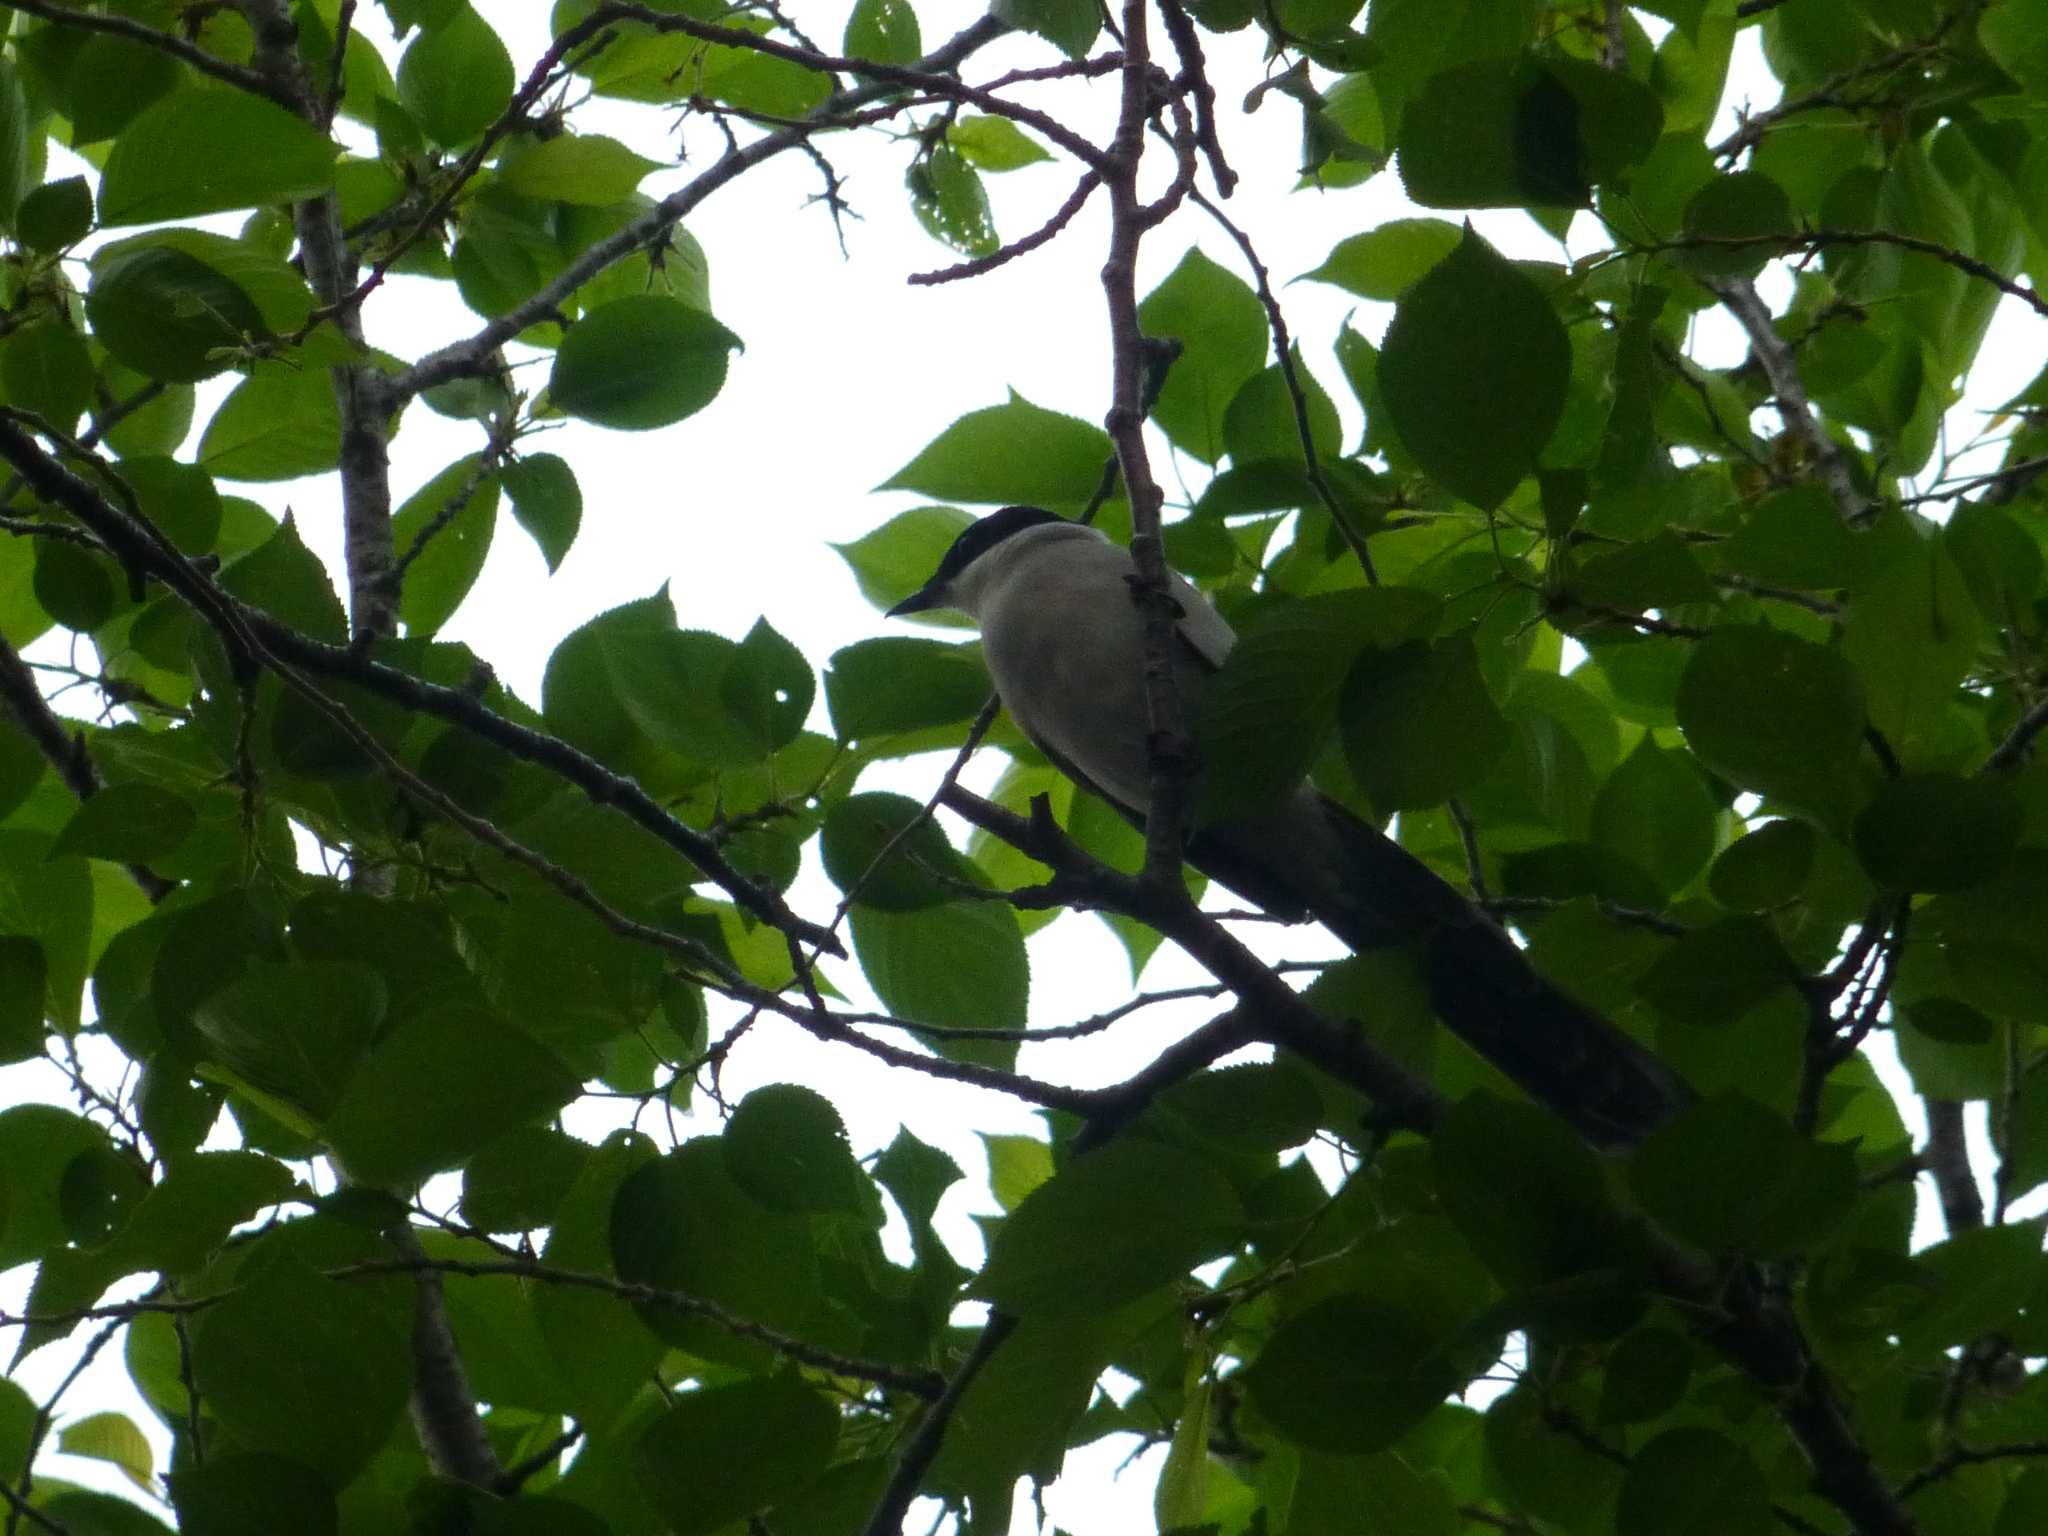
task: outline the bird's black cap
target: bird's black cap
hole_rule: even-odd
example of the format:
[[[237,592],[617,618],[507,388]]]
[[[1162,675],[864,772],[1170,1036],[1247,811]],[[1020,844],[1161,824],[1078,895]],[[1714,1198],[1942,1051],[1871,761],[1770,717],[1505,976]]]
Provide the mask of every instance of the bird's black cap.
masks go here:
[[[1015,534],[1038,525],[1069,521],[1048,510],[1033,506],[1010,505],[979,519],[961,531],[926,584],[887,611],[890,617],[918,612],[945,604],[944,592],[951,582],[985,552]]]

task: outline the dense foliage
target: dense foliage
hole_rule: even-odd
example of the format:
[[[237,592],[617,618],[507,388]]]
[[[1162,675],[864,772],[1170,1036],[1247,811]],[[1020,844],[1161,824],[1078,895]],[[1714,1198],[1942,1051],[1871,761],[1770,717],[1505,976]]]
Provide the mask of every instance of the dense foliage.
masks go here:
[[[2048,315],[2048,4],[2040,0],[1131,0],[1008,0],[946,42],[907,0],[858,0],[841,40],[766,0],[558,0],[547,55],[518,61],[466,0],[380,0],[400,49],[382,58],[345,0],[16,0],[0,54],[0,460],[0,1062],[62,1065],[77,1102],[0,1111],[0,1266],[35,1265],[25,1313],[0,1316],[12,1356],[117,1349],[176,1446],[161,1469],[134,1423],[0,1384],[0,1517],[7,1533],[896,1533],[922,1495],[983,1536],[1008,1529],[1014,1487],[1111,1432],[1165,1444],[1159,1529],[1300,1536],[1461,1531],[2019,1536],[2048,1526],[2048,1260],[2023,1204],[2048,1174],[2048,481],[2041,381],[1987,416],[1954,410],[2001,317]],[[574,465],[531,434],[563,416],[634,431],[714,412],[734,347],[683,219],[717,220],[716,190],[779,154],[810,155],[892,132],[916,219],[974,276],[1109,206],[1102,289],[1044,300],[1111,333],[1114,376],[944,420],[890,487],[930,500],[842,550],[878,608],[918,586],[972,507],[1024,501],[1084,516],[1210,590],[1244,637],[1190,728],[1203,768],[1187,782],[1165,717],[1152,848],[995,722],[1010,767],[989,803],[931,758],[930,803],[874,790],[869,766],[980,739],[988,685],[973,643],[892,635],[810,659],[764,623],[737,640],[687,627],[666,594],[595,616],[561,643],[533,700],[437,632],[473,592],[502,513],[559,563],[586,515]],[[1600,1150],[1436,1023],[1418,945],[1283,976],[1181,898],[1176,832],[1259,803],[1309,772],[1524,937],[1533,964],[1680,1071],[1693,1093]],[[1047,1139],[992,1138],[987,1261],[971,1271],[933,1224],[962,1168],[912,1135],[856,1150],[826,1097],[783,1083],[729,1104],[718,1133],[578,1140],[557,1117],[589,1092],[688,1105],[728,1059],[799,1035],[1042,1106]],[[1099,909],[1140,970],[1164,937],[1213,971],[1223,1012],[1129,1080],[1076,1089],[1021,1071],[1029,933],[1063,903]],[[1141,299],[1136,253],[1187,248],[1240,175],[1327,199],[1392,176],[1427,214],[1357,229],[1310,275],[1393,311],[1385,331],[1292,338],[1250,228],[1235,271],[1192,250]],[[577,124],[592,94],[727,135],[672,193],[640,194],[657,161]],[[466,340],[409,357],[364,342],[388,274],[429,281],[478,317]],[[259,489],[314,474],[340,486],[347,562],[330,573]],[[419,487],[392,485],[388,440],[423,409],[474,423],[478,446]],[[1049,158],[1076,181],[1068,209],[1014,245],[997,174]],[[1228,120],[1244,95],[1302,121],[1300,164],[1232,164]],[[58,1448],[123,1466],[156,1512],[38,1470]],[[1783,99],[1723,118],[1730,52],[1757,40]],[[1461,215],[1524,208],[1557,254],[1510,260]],[[1032,102],[1046,83],[1099,94],[1118,129],[1099,143]],[[1210,80],[1204,49],[1246,32],[1269,45],[1262,78]],[[1863,1050],[1882,1036],[1910,1073],[1910,1117]],[[1940,1203],[1946,1239],[1914,1252],[1916,1186]],[[1150,1000],[1099,977],[1099,1031]],[[1346,443],[1322,373],[1357,396],[1364,440]],[[810,858],[845,899],[785,897]],[[45,177],[51,145],[75,149],[93,173]],[[417,1190],[459,1169],[453,1216]],[[1971,1167],[1974,1102],[1994,1161]],[[234,383],[198,422],[195,385]]]

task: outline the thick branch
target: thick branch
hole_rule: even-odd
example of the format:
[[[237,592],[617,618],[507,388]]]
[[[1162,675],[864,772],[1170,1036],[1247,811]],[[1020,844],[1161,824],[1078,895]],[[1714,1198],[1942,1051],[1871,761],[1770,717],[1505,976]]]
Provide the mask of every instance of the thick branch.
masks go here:
[[[391,581],[394,556],[391,522],[392,507],[387,424],[393,406],[380,373],[367,362],[341,362],[328,370],[341,428],[338,465],[343,507],[343,544],[352,630],[362,643],[393,631],[398,600]],[[331,191],[293,206],[294,225],[306,277],[325,313],[357,350],[366,344],[357,309],[340,304],[356,285],[355,264],[342,233],[337,198]],[[298,115],[323,134],[328,128],[329,105],[322,90],[310,82],[299,52],[297,26],[284,0],[241,0],[256,37],[258,64]]]
[[[1924,1101],[1928,1122],[1928,1141],[1922,1152],[1922,1166],[1933,1180],[1948,1231],[1952,1236],[1983,1227],[1985,1214],[1982,1197],[1969,1156],[1965,1126],[1964,1106],[1956,1100],[1929,1098]]]

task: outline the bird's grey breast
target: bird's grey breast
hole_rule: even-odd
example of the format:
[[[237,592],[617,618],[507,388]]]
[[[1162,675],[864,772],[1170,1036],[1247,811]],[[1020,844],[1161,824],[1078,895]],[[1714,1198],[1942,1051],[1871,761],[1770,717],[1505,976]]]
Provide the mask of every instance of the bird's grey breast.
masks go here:
[[[986,662],[1006,708],[1021,729],[1051,755],[1077,769],[1104,793],[1141,814],[1149,804],[1148,715],[1143,682],[1143,618],[1130,589],[1135,567],[1127,550],[1106,540],[1062,538],[1021,551],[982,595],[980,613]],[[1231,631],[1200,594],[1176,579],[1188,646],[1176,671],[1183,711],[1191,723],[1204,674],[1228,651]]]

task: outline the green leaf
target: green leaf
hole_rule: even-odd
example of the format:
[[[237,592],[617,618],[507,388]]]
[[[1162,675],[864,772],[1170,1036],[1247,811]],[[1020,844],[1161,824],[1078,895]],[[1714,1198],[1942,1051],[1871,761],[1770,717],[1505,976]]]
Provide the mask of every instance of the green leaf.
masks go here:
[[[826,810],[819,848],[826,873],[843,892],[852,892],[860,904],[888,911],[911,911],[958,899],[960,893],[945,882],[981,883],[973,866],[953,848],[936,822],[925,814],[922,804],[901,795],[869,792],[848,796]],[[886,848],[888,857],[878,864]]]
[[[1077,59],[1084,57],[1100,30],[1100,10],[1091,0],[997,0],[991,13],[997,18],[1021,30],[1033,33],[1051,42],[1070,58]]]
[[[1629,1170],[1631,1188],[1652,1218],[1682,1238],[1714,1253],[1739,1252],[1762,1258],[1781,1257],[1811,1248],[1848,1215],[1858,1196],[1858,1168],[1851,1146],[1813,1141],[1748,1096],[1725,1091],[1689,1109],[1653,1134],[1636,1153]]]
[[[1294,1485],[1287,1529],[1289,1536],[1346,1536],[1358,1530],[1385,1532],[1392,1536],[1459,1536],[1470,1527],[1460,1516],[1448,1479],[1439,1468],[1413,1465],[1398,1452],[1388,1451],[1365,1456],[1310,1453],[1300,1456],[1300,1475]]]
[[[795,1496],[826,1471],[838,1438],[840,1417],[832,1402],[791,1375],[700,1389],[675,1397],[669,1410],[642,1435],[634,1450],[634,1468],[641,1486],[674,1536],[704,1536]]]
[[[228,566],[221,577],[223,587],[236,597],[264,608],[268,613],[318,639],[339,644],[347,635],[345,615],[324,567],[300,539],[295,522],[287,521],[260,545]]]
[[[1760,624],[1716,628],[1694,646],[1678,686],[1676,716],[1691,748],[1709,767],[1745,788],[1807,806],[1832,804],[1860,748],[1864,726],[1863,695],[1854,672],[1839,653]]]
[[[192,1331],[192,1372],[209,1411],[241,1446],[290,1458],[322,1473],[334,1486],[345,1484],[372,1458],[393,1427],[405,1401],[411,1373],[406,1343],[391,1325],[387,1310],[361,1285],[324,1279],[293,1258],[282,1257],[261,1267],[223,1301],[202,1313]]]
[[[260,362],[224,400],[203,433],[199,448],[200,463],[218,478],[262,482],[285,480],[334,470],[340,455],[341,429],[333,388],[325,370],[300,367],[281,362]]]
[[[996,902],[955,903],[907,912],[891,912],[858,905],[851,914],[851,932],[863,972],[888,1011],[918,1023],[941,1027],[1021,1030],[1026,1021],[1030,969],[1015,913]],[[952,1041],[940,1036],[933,1047],[951,1057],[1007,1067],[1015,1059],[1015,1041]]]
[[[103,227],[163,222],[209,213],[299,200],[317,195],[332,185],[337,151],[329,139],[283,108],[253,94],[187,87],[166,96],[137,116],[114,142],[101,178],[98,216]]]
[[[1510,745],[1511,732],[1485,685],[1472,637],[1465,635],[1432,643],[1412,640],[1391,650],[1366,652],[1353,664],[1344,685],[1339,721],[1348,763],[1373,804],[1381,813],[1434,805],[1481,780]]]
[[[407,47],[395,76],[399,101],[434,141],[451,148],[469,143],[505,110],[513,93],[515,78],[511,58],[497,32],[465,2],[438,7],[440,14]]]
[[[844,741],[863,740],[972,720],[992,690],[976,644],[955,645],[906,636],[885,636],[857,642],[832,654],[825,677],[826,699],[836,733]]]
[[[756,764],[792,737],[803,716],[788,706],[798,701],[789,678],[778,680],[762,670],[765,658],[722,636],[699,631],[620,629],[603,636],[603,656],[612,686],[630,721],[659,745],[690,760],[708,765],[736,767]],[[800,702],[806,710],[810,700],[807,688]]]
[[[1242,385],[1226,410],[1223,426],[1224,442],[1234,466],[1269,461],[1304,462],[1299,420],[1282,371],[1277,364],[1254,375]],[[1339,420],[1332,401],[1305,366],[1297,346],[1291,357],[1306,407],[1310,439],[1320,463],[1329,463],[1340,454]]]
[[[446,467],[419,489],[392,516],[392,542],[401,559],[410,554],[416,542],[432,527],[432,534],[406,572],[398,610],[410,636],[432,636],[453,616],[481,573],[495,530],[500,485],[497,473],[484,471],[478,455],[466,455]]]
[[[1744,1447],[1709,1428],[1686,1427],[1665,1431],[1636,1452],[1623,1478],[1615,1518],[1616,1536],[1707,1536],[1711,1533],[1763,1532],[1774,1528],[1769,1490],[1762,1472]]]
[[[1853,592],[1842,648],[1860,676],[1868,699],[1871,723],[1884,734],[1902,760],[1911,764],[1943,735],[1942,718],[1977,655],[1985,628],[1959,567],[1942,542],[1919,544],[1887,565],[1869,586]]]
[[[986,1264],[972,1291],[1002,1309],[1025,1316],[1062,1317],[1102,1312],[1182,1276],[1196,1264],[1232,1250],[1241,1239],[1245,1215],[1237,1193],[1211,1163],[1188,1151],[1153,1142],[1125,1139],[1076,1158],[1031,1193],[996,1231]]]
[[[644,294],[615,299],[591,311],[570,328],[558,350],[549,384],[549,398],[562,412],[618,430],[645,430],[669,425],[700,411],[716,397],[725,382],[730,352],[741,346],[740,340],[703,310],[664,295]]]
[[[915,158],[904,176],[915,216],[929,235],[962,255],[975,259],[994,254],[1000,245],[987,195],[978,173],[965,156],[942,144]]]
[[[215,548],[223,517],[223,503],[212,479],[203,468],[159,455],[123,454],[120,471],[146,519],[188,555],[203,554]]]
[[[924,55],[918,19],[909,0],[856,0],[843,34],[843,50],[847,56],[896,65],[912,65]],[[969,121],[999,122],[1008,129],[1008,120],[986,118]],[[956,123],[950,133],[956,135],[961,125]]]
[[[1455,1104],[1432,1139],[1430,1151],[1443,1209],[1481,1259],[1509,1285],[1525,1286],[1563,1279],[1614,1263],[1614,1233],[1619,1217],[1609,1202],[1596,1156],[1563,1123],[1536,1106],[1475,1093]]]
[[[125,38],[97,33],[88,35],[72,59],[60,92],[61,107],[72,122],[71,143],[76,147],[107,139],[126,127],[143,109],[177,87],[182,72],[169,53]]]
[[[510,1129],[549,1114],[576,1096],[578,1082],[556,1058],[496,1016],[473,1007],[450,1006],[403,1023],[369,1052],[353,1072],[326,1128],[334,1152],[357,1181],[403,1187],[454,1164]]]
[[[84,634],[98,629],[112,617],[120,605],[122,595],[116,585],[118,570],[107,558],[70,543],[44,539],[35,546],[32,588],[37,603],[50,619],[64,627]]]
[[[1011,171],[1036,163],[1052,161],[1052,155],[1008,118],[969,114],[956,120],[947,130],[947,143],[976,169],[996,173]]]
[[[1413,286],[1398,305],[1379,357],[1378,386],[1397,434],[1426,472],[1460,497],[1490,511],[1529,473],[1562,414],[1571,371],[1570,346],[1563,327],[1538,287],[1469,228],[1456,250]]]
[[[480,1230],[493,1233],[525,1232],[547,1225],[591,1160],[592,1147],[550,1127],[519,1126],[485,1146],[470,1159],[463,1172],[462,1209],[465,1221]]]
[[[148,1512],[129,1500],[112,1495],[66,1487],[37,1500],[38,1511],[72,1536],[170,1536],[169,1529]]]
[[[1346,238],[1332,249],[1321,265],[1300,279],[1330,283],[1366,299],[1393,302],[1447,257],[1462,240],[1460,227],[1440,219],[1413,218],[1392,220],[1362,234]]]
[[[1628,1333],[1609,1355],[1603,1375],[1597,1418],[1603,1424],[1644,1422],[1661,1417],[1680,1402],[1693,1369],[1693,1347],[1685,1335],[1670,1327],[1646,1326]]]
[[[1264,310],[1249,284],[1192,248],[1171,273],[1139,304],[1139,322],[1146,337],[1181,342],[1182,350],[1169,369],[1151,415],[1175,446],[1211,466],[1224,455],[1224,416],[1243,385],[1259,372],[1269,352],[1269,330]]]
[[[1733,911],[1766,911],[1791,901],[1802,891],[1813,869],[1820,837],[1808,823],[1786,819],[1771,821],[1741,837],[1717,856],[1707,878],[1710,892],[1719,904]]]
[[[50,856],[78,855],[117,861],[146,863],[176,849],[192,831],[198,819],[189,801],[155,785],[140,782],[107,787],[85,801],[60,833]]]
[[[983,1132],[979,1135],[987,1157],[989,1190],[1004,1213],[1013,1212],[1034,1190],[1051,1179],[1054,1169],[1051,1146],[1040,1138],[1024,1135],[1004,1135]]]
[[[1249,1392],[1264,1418],[1286,1438],[1308,1449],[1353,1455],[1386,1448],[1416,1426],[1457,1387],[1459,1376],[1447,1344],[1415,1317],[1374,1297],[1345,1292],[1316,1303],[1282,1323],[1244,1374]]]
[[[275,1159],[250,1151],[195,1152],[175,1161],[166,1177],[143,1197],[110,1253],[123,1268],[159,1271],[168,1275],[190,1274],[211,1260],[237,1226],[291,1198],[298,1189],[289,1170]]]
[[[1209,1447],[1213,1383],[1200,1374],[1200,1361],[1195,1358],[1190,1374],[1195,1377],[1187,1392],[1154,1493],[1154,1512],[1158,1530],[1165,1532],[1198,1527],[1207,1509],[1211,1466]]]
[[[632,151],[618,140],[603,136],[563,134],[527,147],[500,169],[501,184],[522,197],[587,206],[604,207],[624,201],[632,195],[642,179],[663,166]]]
[[[1108,435],[1089,423],[1036,406],[1012,391],[1006,404],[971,412],[960,418],[878,489],[913,491],[943,500],[972,503],[1040,505],[1056,511],[1081,508],[1092,497],[1112,450]]]
[[[1583,60],[1528,54],[1487,58],[1455,66],[1431,77],[1402,115],[1398,147],[1400,175],[1411,199],[1425,207],[1585,206],[1590,185],[1608,182],[1652,153],[1662,130],[1662,107],[1653,91],[1624,72],[1605,70]]]
[[[701,1138],[686,1142],[665,1158],[645,1164],[619,1185],[611,1213],[612,1260],[621,1278],[707,1299],[772,1328],[799,1330],[811,1323],[820,1304],[820,1273],[811,1217],[767,1207],[747,1194],[730,1175],[721,1138]],[[649,1303],[636,1306],[639,1317],[664,1340],[715,1359],[764,1365],[771,1357],[763,1349],[687,1313]]]
[[[0,60],[0,228],[12,228],[24,196],[40,177],[46,153],[42,146],[47,131],[42,122],[31,123],[28,102],[20,72],[12,57]]]
[[[0,346],[0,387],[8,404],[36,412],[63,430],[71,429],[92,401],[94,370],[84,337],[64,321],[45,321],[26,326],[10,334]]]
[[[1720,809],[1688,753],[1662,750],[1647,733],[1632,754],[1612,773],[1593,803],[1592,839],[1630,861],[1654,878],[1666,895],[1676,894],[1705,866],[1715,851]]]
[[[1698,247],[1672,252],[1674,262],[1704,279],[1752,278],[1780,250],[1783,238],[1797,232],[1792,206],[1783,189],[1769,176],[1754,170],[1720,175],[1703,185],[1687,203],[1683,220],[1682,237],[1702,242]],[[1738,243],[1756,237],[1755,244]]]
[[[2021,837],[2023,807],[2007,783],[1933,772],[1887,780],[1854,820],[1854,843],[1863,868],[1881,885],[1898,891],[1935,892],[1959,890],[1997,878],[2008,866]]]
[[[104,1411],[87,1415],[65,1426],[58,1434],[57,1448],[61,1453],[107,1462],[123,1473],[138,1488],[148,1495],[155,1492],[153,1452],[141,1429],[125,1414],[114,1411]]]
[[[1794,970],[1771,926],[1761,918],[1744,916],[1728,918],[1688,932],[1669,946],[1639,980],[1638,993],[1665,1014],[1684,1023],[1706,1028],[1727,1025],[1790,982]]]
[[[232,363],[234,351],[270,333],[261,310],[241,286],[196,254],[153,236],[108,245],[94,257],[92,282],[84,306],[95,336],[119,361],[152,378],[186,383],[216,374]]]
[[[193,1021],[213,1058],[251,1085],[288,1100],[320,1119],[332,1113],[361,1057],[370,1047],[387,1015],[388,991],[379,973],[364,964],[299,961],[287,964],[259,961],[193,1008]]]
[[[504,463],[497,475],[510,499],[514,517],[539,548],[551,574],[558,570],[579,531],[583,503],[579,484],[569,462],[552,453],[527,454]]]
[[[735,1108],[721,1135],[727,1171],[741,1189],[768,1208],[793,1213],[865,1212],[864,1178],[849,1149],[844,1122],[830,1101],[812,1089],[784,1083],[753,1089]]]
[[[946,550],[973,519],[955,508],[931,506],[900,513],[858,540],[830,545],[849,566],[864,598],[876,608],[885,611],[921,587],[937,567]],[[938,614],[920,614],[919,619],[936,620]],[[964,616],[953,620],[964,624]]]
[[[41,252],[52,253],[67,249],[79,241],[90,231],[93,221],[93,200],[90,188],[83,176],[72,176],[44,184],[31,192],[23,199],[16,219],[17,232],[25,245]]]
[[[1273,607],[1241,635],[1222,668],[1203,690],[1196,730],[1204,766],[1197,805],[1197,820],[1208,821],[1247,811],[1290,791],[1309,771],[1338,721],[1338,706],[1352,662],[1368,647],[1393,647],[1434,632],[1441,604],[1412,588],[1382,587],[1318,595]]]
[[[1300,1066],[1289,1059],[1263,1063],[1246,1063],[1214,1069],[1180,1082],[1160,1097],[1159,1104],[1181,1118],[1198,1136],[1237,1149],[1277,1152],[1299,1145],[1314,1135],[1324,1108],[1314,1082]]]

